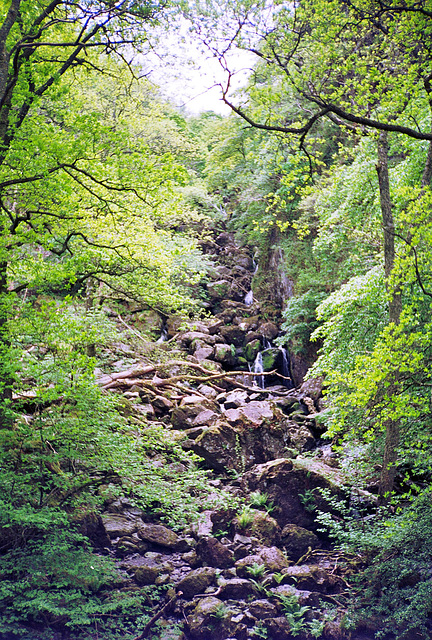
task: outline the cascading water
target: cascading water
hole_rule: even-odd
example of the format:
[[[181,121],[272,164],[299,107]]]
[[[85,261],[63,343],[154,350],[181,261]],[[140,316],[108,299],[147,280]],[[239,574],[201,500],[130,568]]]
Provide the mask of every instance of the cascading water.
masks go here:
[[[282,362],[281,367],[281,373],[284,378],[282,380],[282,384],[289,389],[291,389],[294,387],[291,376],[290,366],[289,353],[285,347],[281,346],[279,347],[281,354],[281,358]]]
[[[244,304],[248,306],[252,305],[253,303],[253,292],[251,289],[246,295],[244,299]]]
[[[162,343],[168,340],[168,332],[167,327],[165,323],[163,323],[161,329],[161,334],[159,338],[156,342],[158,343]]]
[[[263,389],[265,388],[265,378],[262,374],[264,373],[263,362],[261,352],[258,353],[255,359],[253,368],[253,372],[261,375],[255,376],[255,381],[258,386]]]

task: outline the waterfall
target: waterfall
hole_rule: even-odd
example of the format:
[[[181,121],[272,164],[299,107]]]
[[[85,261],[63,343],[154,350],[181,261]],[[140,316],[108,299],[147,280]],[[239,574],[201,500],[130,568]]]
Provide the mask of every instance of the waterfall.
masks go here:
[[[272,347],[272,343],[267,338],[263,336],[262,339],[263,349],[271,349]]]
[[[263,362],[261,352],[258,352],[258,353],[255,360],[253,368],[254,373],[261,374],[264,372],[263,366]],[[263,375],[255,376],[255,380],[258,386],[263,389],[265,388],[265,378]]]
[[[244,299],[244,304],[246,304],[248,306],[252,305],[253,301],[253,292],[251,289],[246,295]]]
[[[290,367],[289,353],[286,348],[280,345],[279,349],[280,349],[282,361],[281,372],[284,377],[289,379],[285,380],[285,379],[282,380],[282,384],[289,389],[295,388],[292,382]]]
[[[168,331],[165,323],[163,323],[161,327],[161,334],[160,336],[156,342],[158,343],[162,343],[168,340]]]
[[[255,262],[255,260],[252,260],[253,266],[253,273],[256,274],[258,270],[258,263]]]

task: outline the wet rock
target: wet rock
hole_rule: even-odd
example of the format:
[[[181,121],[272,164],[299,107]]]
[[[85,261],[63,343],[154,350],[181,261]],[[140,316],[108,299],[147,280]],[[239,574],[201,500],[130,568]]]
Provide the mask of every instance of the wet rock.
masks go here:
[[[138,530],[138,534],[141,539],[170,549],[181,550],[184,542],[178,535],[171,530],[161,525],[151,524],[142,524]]]
[[[244,348],[244,353],[245,357],[249,362],[253,362],[261,348],[261,341],[258,339],[253,339],[247,343]]]
[[[264,565],[269,572],[279,572],[288,566],[288,561],[282,552],[276,547],[269,547],[261,550],[257,553],[238,560],[235,564],[237,572],[240,577],[247,577],[250,575],[246,568],[255,564]]]
[[[234,235],[233,233],[225,232],[221,232],[216,238],[215,240],[216,244],[220,246],[221,247],[225,247],[230,244],[234,246],[234,250],[237,251],[238,249],[234,244]]]
[[[262,358],[262,362],[264,371],[268,372],[278,368],[278,362],[280,358],[280,350],[277,348],[269,348],[261,351]]]
[[[213,567],[222,568],[226,568],[231,567],[234,563],[234,556],[232,551],[215,538],[209,537],[211,538],[202,538],[198,543],[196,550],[197,554],[204,563]]]
[[[232,613],[220,599],[210,596],[200,600],[191,614],[187,618],[187,623],[192,640],[220,640],[224,640],[229,637],[232,627],[231,621]]]
[[[288,556],[295,561],[299,560],[308,550],[309,548],[314,549],[320,546],[320,542],[317,536],[312,532],[304,528],[294,524],[288,524],[282,529],[281,542],[282,546],[284,546]]]
[[[177,590],[182,591],[182,592],[186,598],[191,598],[197,594],[204,593],[207,588],[215,582],[216,573],[216,569],[212,567],[201,567],[203,568],[198,568],[188,573],[177,585]]]
[[[132,521],[120,515],[108,514],[102,514],[102,523],[107,534],[111,540],[118,537],[127,536],[132,534],[138,529],[138,525],[136,521]]]

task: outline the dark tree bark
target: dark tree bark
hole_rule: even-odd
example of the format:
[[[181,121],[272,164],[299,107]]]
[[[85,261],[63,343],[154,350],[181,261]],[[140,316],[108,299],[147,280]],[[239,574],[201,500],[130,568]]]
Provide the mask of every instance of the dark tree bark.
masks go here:
[[[395,325],[399,324],[402,307],[401,292],[398,286],[394,287],[390,280],[393,271],[395,258],[395,230],[390,193],[390,188],[388,166],[388,144],[386,131],[379,134],[378,145],[378,161],[377,166],[384,239],[384,254],[386,286],[389,299],[389,322]],[[400,439],[399,420],[388,419],[385,423],[385,440],[383,461],[379,487],[379,493],[382,498],[392,492],[397,469],[398,446]],[[393,379],[387,391],[387,395],[391,397],[395,394],[397,380]]]

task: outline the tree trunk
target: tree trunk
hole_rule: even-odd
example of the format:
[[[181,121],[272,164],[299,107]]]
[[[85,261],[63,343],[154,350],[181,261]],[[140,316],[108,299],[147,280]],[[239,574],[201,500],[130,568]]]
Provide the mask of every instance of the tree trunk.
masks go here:
[[[12,398],[12,387],[13,379],[11,374],[10,351],[10,343],[7,326],[7,310],[8,302],[7,298],[8,294],[7,287],[7,262],[0,262],[0,428],[10,428],[13,422],[10,406]]]
[[[395,245],[394,224],[390,192],[388,165],[388,147],[387,134],[384,132],[379,134],[378,147],[378,159],[377,168],[384,237],[384,255],[386,286],[389,297],[389,324],[399,325],[402,304],[400,287],[391,285],[390,280],[394,265],[395,255]],[[382,468],[379,486],[379,494],[383,498],[393,490],[400,437],[399,424],[397,420],[388,419],[385,423],[385,442]],[[396,391],[397,373],[387,391],[388,396],[392,397]]]

